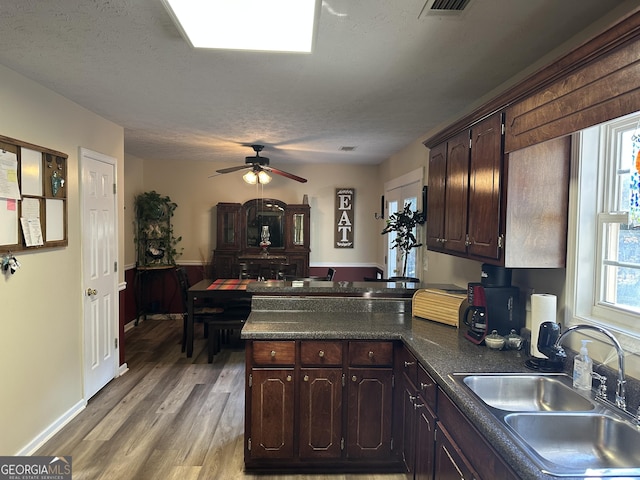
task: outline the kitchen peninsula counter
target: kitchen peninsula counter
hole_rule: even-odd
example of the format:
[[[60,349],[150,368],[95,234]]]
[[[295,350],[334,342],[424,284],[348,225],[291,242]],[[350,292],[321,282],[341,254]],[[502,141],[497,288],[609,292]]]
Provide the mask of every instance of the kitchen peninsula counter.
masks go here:
[[[386,298],[411,298],[417,289],[422,288],[420,283],[408,282],[362,282],[330,281],[310,279],[296,281],[274,280],[252,282],[247,288],[247,292],[257,295],[302,296],[319,296]]]
[[[463,331],[447,325],[412,317],[409,300],[355,299],[297,299],[289,297],[290,304],[285,304],[283,298],[254,296],[252,312],[242,331],[242,338],[249,340],[301,340],[306,339],[325,340],[401,340],[415,355],[444,391],[502,457],[523,480],[545,480],[556,478],[542,473],[538,467],[529,460],[526,453],[505,432],[497,420],[480,409],[472,394],[451,379],[449,375],[453,373],[482,372],[528,372],[523,363],[529,356],[523,351],[492,351],[485,347],[473,344],[464,337]]]

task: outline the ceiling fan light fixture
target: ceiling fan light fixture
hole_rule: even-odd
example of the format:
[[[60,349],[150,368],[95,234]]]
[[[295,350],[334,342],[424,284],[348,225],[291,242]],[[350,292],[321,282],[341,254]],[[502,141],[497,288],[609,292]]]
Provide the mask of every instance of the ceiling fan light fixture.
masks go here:
[[[258,182],[262,184],[266,184],[270,182],[272,177],[268,175],[266,171],[262,170],[258,172],[257,176]]]
[[[207,48],[241,50],[311,53],[316,27],[317,0],[170,0],[161,0],[184,37],[195,48]],[[265,25],[269,25],[268,34],[265,34]]]
[[[262,170],[256,172],[252,170],[243,175],[243,179],[247,184],[255,185],[256,183],[265,184],[269,183],[271,180],[271,178],[266,171]]]

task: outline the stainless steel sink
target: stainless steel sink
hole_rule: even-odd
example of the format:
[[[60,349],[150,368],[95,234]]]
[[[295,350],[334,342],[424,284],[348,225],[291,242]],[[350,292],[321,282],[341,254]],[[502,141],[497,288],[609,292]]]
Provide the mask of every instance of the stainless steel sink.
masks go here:
[[[504,416],[505,423],[519,435],[521,440],[545,461],[549,463],[545,469],[547,473],[558,474],[564,472],[587,472],[591,475],[609,476],[638,475],[640,463],[640,431],[628,423],[604,414],[582,413],[559,413],[547,414],[515,413]]]
[[[495,408],[512,412],[547,411],[588,411],[594,409],[594,404],[566,384],[568,376],[564,375],[517,375],[498,374],[494,375],[468,375],[463,377],[464,384],[468,387],[485,403]]]
[[[593,399],[592,392],[578,392],[572,388],[571,378],[567,374],[461,373],[451,375],[455,382],[472,392],[478,407],[486,409],[487,413],[495,417],[506,434],[519,444],[529,459],[547,474],[559,477],[640,477],[640,427],[635,426],[631,417],[612,406]]]

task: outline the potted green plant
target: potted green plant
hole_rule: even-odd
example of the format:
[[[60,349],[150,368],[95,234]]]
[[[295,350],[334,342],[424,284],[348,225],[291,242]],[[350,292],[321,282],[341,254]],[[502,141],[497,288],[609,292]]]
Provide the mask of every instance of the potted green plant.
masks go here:
[[[136,196],[134,201],[137,227],[135,240],[137,245],[138,255],[138,264],[143,266],[154,265],[175,265],[175,261],[179,253],[176,248],[177,244],[181,241],[181,237],[175,237],[171,220],[177,207],[176,203],[171,201],[170,197],[161,195],[155,191],[141,193]]]
[[[411,204],[406,203],[403,210],[394,213],[390,215],[386,222],[386,226],[381,233],[383,235],[394,231],[396,235],[392,242],[391,248],[397,248],[402,256],[403,262],[402,277],[406,276],[407,262],[410,250],[417,247],[421,247],[422,243],[418,243],[414,233],[416,225],[424,223],[425,219],[424,213],[411,210]]]

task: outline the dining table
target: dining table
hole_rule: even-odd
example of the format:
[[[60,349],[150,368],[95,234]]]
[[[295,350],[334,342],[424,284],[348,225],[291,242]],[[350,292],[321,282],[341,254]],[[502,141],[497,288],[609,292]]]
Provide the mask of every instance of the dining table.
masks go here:
[[[231,300],[236,300],[245,298],[251,299],[252,294],[247,291],[247,285],[257,280],[251,279],[229,279],[221,278],[216,280],[204,279],[193,285],[188,289],[187,300],[188,298],[187,309],[186,342],[186,356],[191,358],[193,354],[194,338],[194,309],[196,301],[201,300],[208,300],[214,303],[223,305]]]

